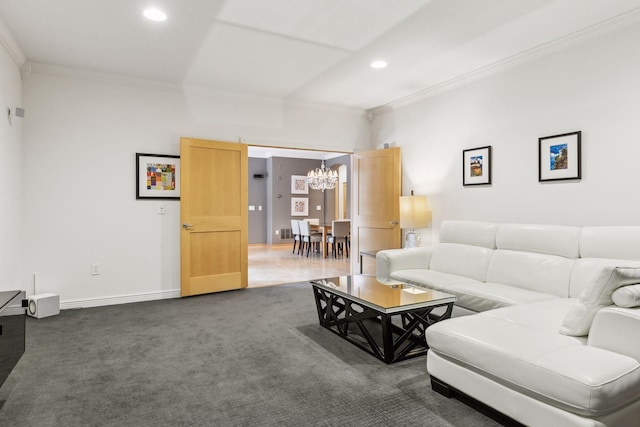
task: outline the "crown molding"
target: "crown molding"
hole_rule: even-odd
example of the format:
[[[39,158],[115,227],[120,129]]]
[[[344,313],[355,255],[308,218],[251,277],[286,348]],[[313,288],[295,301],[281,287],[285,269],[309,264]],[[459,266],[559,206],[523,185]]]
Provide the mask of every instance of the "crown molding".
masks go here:
[[[630,11],[554,40],[542,44],[527,50],[443,82],[419,91],[407,96],[368,110],[375,116],[393,109],[404,107],[485,78],[522,64],[566,49],[588,40],[602,37],[606,35],[626,28],[640,21],[640,8],[635,8]]]
[[[13,37],[11,33],[2,20],[0,18],[0,43],[5,49],[9,54],[18,67],[18,68],[22,69],[27,60],[24,54],[17,43]]]
[[[362,115],[364,110],[359,108],[340,106],[328,104],[308,102],[289,98],[280,98],[228,91],[201,86],[141,78],[117,74],[56,65],[40,62],[26,61],[25,66],[28,65],[28,74],[37,73],[80,79],[138,87],[163,88],[177,90],[192,91],[241,100],[245,102],[256,102],[262,104],[285,105],[322,111],[331,111],[358,115]]]
[[[180,86],[173,83],[141,78],[83,69],[63,66],[39,62],[30,61],[32,73],[46,74],[50,75],[96,81],[115,83],[124,85],[150,87],[159,88],[157,87],[175,88]]]

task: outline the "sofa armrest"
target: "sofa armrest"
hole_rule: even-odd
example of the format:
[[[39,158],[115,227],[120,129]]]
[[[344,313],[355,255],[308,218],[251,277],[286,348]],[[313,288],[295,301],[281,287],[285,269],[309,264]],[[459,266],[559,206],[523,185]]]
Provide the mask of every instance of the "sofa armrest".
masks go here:
[[[376,275],[379,281],[391,280],[391,273],[398,270],[409,269],[428,269],[433,251],[433,247],[416,247],[418,248],[392,249],[379,251],[376,256]]]
[[[640,362],[640,340],[638,340],[638,331],[640,331],[640,308],[623,308],[613,305],[600,309],[596,314],[591,327],[588,338],[588,345],[604,349],[629,356]]]

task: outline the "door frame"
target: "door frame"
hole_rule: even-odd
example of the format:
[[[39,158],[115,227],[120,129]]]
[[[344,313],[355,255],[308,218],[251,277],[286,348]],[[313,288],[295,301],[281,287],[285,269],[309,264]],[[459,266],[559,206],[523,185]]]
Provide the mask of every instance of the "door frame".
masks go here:
[[[349,196],[352,201],[351,188],[351,184],[353,172],[353,152],[351,151],[311,149],[312,148],[294,147],[287,147],[272,145],[263,145],[251,144],[250,142],[246,142],[250,153],[252,147],[262,148],[266,149],[294,151],[306,152],[329,153],[334,153],[342,155],[350,155],[348,163],[344,161],[344,165],[351,168],[347,177],[350,192]],[[270,225],[267,221],[267,233],[273,233],[272,224]],[[295,157],[291,157],[287,155],[281,156],[276,151],[272,157],[284,157],[297,158]],[[350,205],[347,214],[351,218],[352,212]],[[266,238],[265,244],[269,244],[270,239]],[[326,213],[326,208],[322,213],[323,218]],[[266,202],[272,203],[273,197]],[[296,157],[303,160],[307,157]],[[325,196],[325,204],[329,198]],[[251,267],[251,263],[249,260],[249,268]],[[321,160],[318,158],[318,165]],[[271,191],[267,187],[267,192]],[[332,211],[330,215],[334,215]],[[249,277],[249,285],[251,280]],[[333,196],[330,200],[333,201]]]

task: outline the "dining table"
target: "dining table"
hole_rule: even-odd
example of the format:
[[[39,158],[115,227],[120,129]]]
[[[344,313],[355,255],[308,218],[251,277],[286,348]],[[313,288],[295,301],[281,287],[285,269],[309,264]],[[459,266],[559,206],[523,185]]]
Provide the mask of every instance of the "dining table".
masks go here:
[[[327,258],[328,249],[327,236],[332,233],[332,224],[310,224],[310,229],[314,231],[321,232],[322,234],[322,254],[323,258]]]

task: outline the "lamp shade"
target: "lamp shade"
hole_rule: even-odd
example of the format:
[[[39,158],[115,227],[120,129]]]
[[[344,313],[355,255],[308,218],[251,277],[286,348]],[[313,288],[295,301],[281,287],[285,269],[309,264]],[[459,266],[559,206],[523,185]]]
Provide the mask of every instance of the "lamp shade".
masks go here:
[[[422,228],[426,228],[431,217],[430,212],[427,208],[427,200],[426,196],[413,195],[409,196],[400,196],[400,228],[407,229]]]

